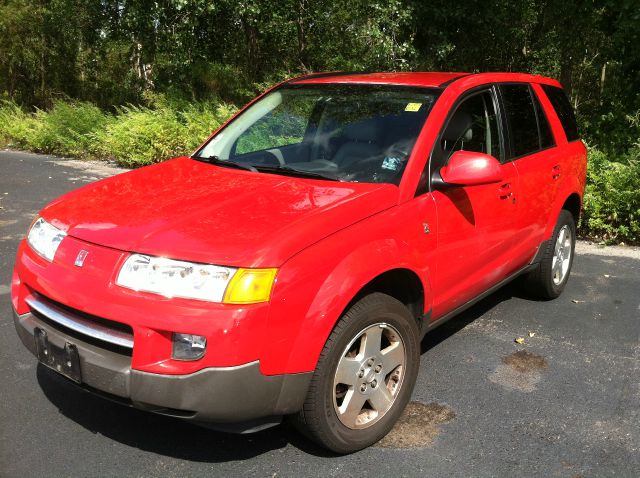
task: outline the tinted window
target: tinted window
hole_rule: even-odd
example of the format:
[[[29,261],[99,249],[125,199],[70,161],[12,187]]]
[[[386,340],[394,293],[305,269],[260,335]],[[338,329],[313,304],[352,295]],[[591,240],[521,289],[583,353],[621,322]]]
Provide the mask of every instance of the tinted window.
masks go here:
[[[533,98],[538,119],[538,123],[540,136],[540,148],[544,149],[555,145],[550,126],[548,120],[540,102],[536,94],[533,92]]]
[[[549,85],[541,85],[555,110],[559,118],[565,132],[568,141],[573,141],[579,139],[577,124],[575,115],[568,98],[563,89]]]
[[[511,137],[512,151],[512,157],[518,157],[538,151],[540,149],[540,145],[536,115],[532,98],[528,84],[503,84],[500,88],[506,112],[507,120]]]
[[[500,159],[501,155],[496,113],[491,93],[487,91],[482,93],[476,94],[465,100],[459,105],[449,121],[447,127],[442,136],[441,144],[446,162],[452,153],[459,150],[472,151],[488,154]]]

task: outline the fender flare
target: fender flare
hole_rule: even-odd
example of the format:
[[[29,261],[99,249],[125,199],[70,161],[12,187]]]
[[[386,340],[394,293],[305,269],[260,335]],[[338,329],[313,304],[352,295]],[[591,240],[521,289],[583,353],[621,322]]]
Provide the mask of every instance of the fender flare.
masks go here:
[[[408,244],[392,239],[378,239],[364,243],[344,257],[330,252],[341,243],[339,237],[335,236],[331,240],[323,241],[307,249],[288,261],[282,269],[277,279],[283,283],[281,291],[275,291],[269,314],[269,323],[267,328],[268,344],[277,344],[280,350],[275,350],[269,345],[263,350],[262,370],[264,374],[283,373],[300,373],[314,370],[321,351],[333,329],[345,310],[361,290],[373,280],[386,272],[399,269],[405,269],[415,274],[422,284],[424,298],[423,305],[424,311],[431,308],[432,292],[428,269],[417,271],[409,265],[417,263],[410,258],[417,253]],[[305,281],[310,283],[305,285],[307,293],[293,302],[286,292],[299,290]],[[311,280],[308,271],[321,269],[323,273],[319,279]],[[321,258],[338,257],[336,261],[319,265]],[[287,320],[292,315],[303,319]]]
[[[571,182],[567,182],[558,192],[556,196],[556,200],[548,221],[543,238],[543,240],[549,240],[552,235],[560,213],[567,200],[574,194],[578,196],[580,201],[580,211],[582,211],[583,203],[583,196],[580,192],[581,190],[579,182],[577,179],[573,179]]]

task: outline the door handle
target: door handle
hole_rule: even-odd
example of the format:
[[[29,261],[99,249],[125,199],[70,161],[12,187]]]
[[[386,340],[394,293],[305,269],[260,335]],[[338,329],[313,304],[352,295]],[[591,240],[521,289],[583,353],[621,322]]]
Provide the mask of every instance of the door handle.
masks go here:
[[[499,187],[498,191],[500,199],[506,199],[510,198],[513,194],[510,183],[506,183]]]
[[[552,179],[556,180],[559,179],[559,178],[561,174],[561,169],[560,165],[554,165],[552,169]]]

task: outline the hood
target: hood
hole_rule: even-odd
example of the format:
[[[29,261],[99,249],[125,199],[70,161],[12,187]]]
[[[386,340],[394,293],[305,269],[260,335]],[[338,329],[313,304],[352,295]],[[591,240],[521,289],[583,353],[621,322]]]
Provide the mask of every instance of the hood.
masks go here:
[[[41,213],[45,219],[75,238],[120,250],[213,264],[249,267],[277,267],[302,249],[339,230],[396,204],[398,197],[398,187],[387,184],[344,183],[252,172],[221,167],[183,157],[111,177],[70,192],[49,204]]]

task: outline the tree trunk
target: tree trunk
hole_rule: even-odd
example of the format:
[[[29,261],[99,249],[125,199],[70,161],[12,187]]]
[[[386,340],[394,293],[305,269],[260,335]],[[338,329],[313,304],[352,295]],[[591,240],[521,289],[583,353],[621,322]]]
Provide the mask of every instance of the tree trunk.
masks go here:
[[[561,55],[560,76],[560,81],[566,92],[570,98],[572,94],[573,60],[571,55],[566,49],[562,49]]]
[[[251,18],[250,19],[244,18],[243,21],[247,47],[248,67],[249,72],[252,79],[256,79],[259,68],[259,58],[258,31]]]
[[[45,40],[43,34],[41,39],[42,45],[40,53],[40,63],[39,67],[40,71],[40,93],[41,101],[44,101],[45,95],[46,84],[45,77],[46,72],[45,65],[45,57],[44,48]]]
[[[12,100],[14,99],[15,83],[15,76],[13,66],[13,60],[9,60],[8,71],[8,94],[10,99]]]
[[[600,106],[602,106],[603,102],[604,87],[605,83],[606,73],[607,62],[604,62],[601,69],[600,88],[600,99],[599,97],[600,102]]]
[[[298,12],[296,24],[297,29],[298,43],[298,56],[299,62],[301,66],[304,71],[309,71],[306,65],[307,49],[307,44],[304,20],[305,16],[306,4],[306,0],[299,0],[298,5]]]

